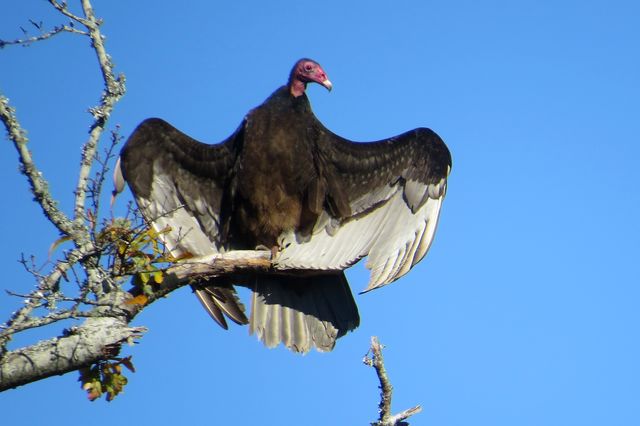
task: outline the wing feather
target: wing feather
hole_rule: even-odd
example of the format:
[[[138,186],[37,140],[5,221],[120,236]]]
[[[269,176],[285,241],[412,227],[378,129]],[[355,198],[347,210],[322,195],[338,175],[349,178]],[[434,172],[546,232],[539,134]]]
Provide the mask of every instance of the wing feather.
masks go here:
[[[440,138],[429,129],[417,129],[387,140],[370,143],[353,143],[337,136],[321,127],[319,139],[320,163],[329,171],[323,174],[337,180],[328,184],[327,198],[348,199],[350,215],[337,218],[328,205],[319,217],[310,238],[302,238],[294,232],[285,233],[281,239],[281,250],[277,259],[277,267],[326,270],[342,270],[367,256],[367,266],[371,271],[370,281],[366,291],[388,284],[405,274],[424,257],[433,239],[439,216],[441,204],[446,192],[446,181],[451,165],[451,158],[448,150]],[[334,191],[342,191],[337,196]]]
[[[196,141],[160,119],[148,119],[141,123],[128,140],[121,154],[119,163],[122,175],[129,185],[144,217],[157,231],[169,229],[161,234],[170,251],[177,256],[187,253],[195,255],[207,255],[224,249],[221,236],[222,200],[229,172],[234,162],[234,144],[241,128],[221,144],[209,145]]]
[[[141,212],[145,219],[159,234],[170,253],[177,258],[187,255],[202,256],[224,251],[222,232],[222,201],[229,172],[233,167],[235,143],[242,133],[242,126],[222,144],[210,145],[196,141],[160,119],[148,119],[141,123],[132,134],[122,151],[114,174],[117,192],[122,190],[124,179],[128,182]],[[232,286],[205,281],[200,285],[193,285],[195,294],[214,320],[227,329],[223,313],[236,323],[246,323],[247,319],[243,313],[244,309]]]
[[[205,170],[184,162],[194,157],[194,152],[206,148],[216,149],[224,153],[225,148],[201,144],[178,131],[162,120],[147,120],[141,124],[131,136],[120,157],[122,173],[129,185],[144,217],[156,231],[160,232],[165,244],[174,256],[181,256],[188,253],[194,255],[206,255],[223,249],[220,237],[220,209],[224,186],[224,175],[200,174],[197,170]],[[226,156],[220,155],[218,159],[213,159],[211,169],[216,170],[216,161],[228,163],[230,161]]]

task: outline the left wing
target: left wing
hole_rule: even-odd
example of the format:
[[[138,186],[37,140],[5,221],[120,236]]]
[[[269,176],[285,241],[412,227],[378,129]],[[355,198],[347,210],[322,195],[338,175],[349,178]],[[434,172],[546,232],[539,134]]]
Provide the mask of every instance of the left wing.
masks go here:
[[[369,143],[354,143],[338,136],[321,126],[318,130],[318,166],[322,180],[312,192],[311,200],[322,200],[323,208],[310,235],[291,233],[283,235],[277,260],[279,267],[324,270],[344,269],[368,255],[367,267],[372,271],[367,291],[388,284],[405,274],[424,257],[433,240],[451,166],[451,157],[448,149],[439,136],[429,129],[419,128],[386,140]]]

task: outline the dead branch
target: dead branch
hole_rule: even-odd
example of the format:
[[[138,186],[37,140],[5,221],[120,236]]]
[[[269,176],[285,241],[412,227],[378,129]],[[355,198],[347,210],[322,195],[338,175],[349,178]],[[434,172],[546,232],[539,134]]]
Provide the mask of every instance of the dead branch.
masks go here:
[[[418,405],[394,415],[391,414],[391,405],[393,389],[386,370],[382,353],[382,346],[379,342],[377,336],[371,337],[371,346],[369,351],[363,360],[365,364],[374,368],[379,379],[380,383],[381,397],[379,405],[379,419],[371,424],[373,426],[407,426],[408,424],[405,420],[412,415],[422,411],[422,407]],[[371,352],[371,357],[368,356]]]
[[[89,137],[82,147],[78,182],[76,186],[72,217],[65,214],[49,191],[48,182],[36,164],[28,147],[28,139],[8,98],[0,92],[0,120],[7,130],[8,138],[17,150],[21,171],[26,177],[35,200],[47,218],[61,234],[59,241],[69,241],[75,246],[56,262],[49,274],[30,271],[38,283],[26,296],[23,306],[11,315],[10,319],[0,327],[0,387],[3,389],[79,368],[92,360],[108,359],[98,349],[106,344],[95,326],[102,321],[117,321],[114,330],[123,332],[115,337],[120,339],[129,335],[124,330],[133,316],[123,303],[131,296],[120,288],[109,268],[101,263],[104,248],[97,244],[94,222],[99,212],[93,210],[91,218],[86,215],[86,200],[92,188],[91,175],[99,141],[114,106],[125,93],[125,81],[123,75],[115,76],[113,65],[104,45],[104,38],[100,30],[101,20],[94,15],[90,0],[81,0],[82,16],[70,11],[66,1],[48,0],[49,4],[71,21],[46,32],[42,24],[30,19],[30,23],[42,34],[0,43],[0,47],[16,44],[25,45],[45,40],[63,32],[88,37],[95,53],[104,85],[99,104],[89,109],[94,119],[89,128]],[[41,344],[8,352],[6,345],[13,335],[20,331],[70,318],[87,318],[77,329],[78,333],[62,336]],[[67,279],[68,272],[77,278],[79,295],[77,302],[66,310],[56,309],[57,302],[72,299],[61,292],[60,279]],[[39,308],[49,309],[49,313],[43,316],[33,314]],[[80,347],[74,343],[67,347],[65,342],[73,342],[82,335]],[[52,364],[48,366],[38,364],[47,360]],[[98,175],[100,189],[103,176]],[[73,352],[64,351],[75,346]]]
[[[117,318],[102,317],[87,320],[82,326],[76,327],[68,331],[67,335],[54,338],[31,346],[8,352],[0,359],[0,392],[55,375],[59,375],[91,365],[99,361],[113,358],[113,353],[108,349],[113,347],[118,348],[124,343],[131,342],[147,330],[142,327],[130,327],[124,322]]]
[[[41,34],[34,36],[30,36],[23,38],[19,38],[12,40],[0,40],[0,49],[6,46],[15,45],[27,46],[31,44],[36,42],[45,40],[64,32],[73,33],[84,35],[88,35],[88,33],[77,29],[70,25],[59,25],[48,31],[41,32]],[[42,31],[41,27],[32,23],[37,28]]]
[[[61,5],[54,0],[50,0],[54,7],[72,19],[80,23],[86,27],[98,60],[99,67],[102,75],[104,86],[103,95],[98,106],[89,109],[95,120],[90,127],[89,138],[82,148],[81,166],[75,194],[74,223],[79,227],[85,227],[85,207],[91,170],[95,158],[99,140],[105,128],[106,123],[110,116],[114,106],[125,93],[125,75],[116,76],[113,70],[113,65],[104,45],[104,39],[100,30],[101,20],[96,18],[89,0],[82,0],[82,9],[86,18],[80,18],[68,12],[65,4]]]
[[[31,153],[27,147],[28,139],[25,131],[21,126],[16,116],[15,111],[9,104],[9,99],[0,93],[0,119],[4,124],[7,130],[9,139],[12,141],[18,153],[21,172],[26,176],[31,188],[35,201],[39,204],[48,220],[57,227],[61,233],[66,234],[73,232],[72,224],[65,214],[59,209],[57,201],[53,199],[48,188],[48,184],[42,173],[36,165],[32,157]]]

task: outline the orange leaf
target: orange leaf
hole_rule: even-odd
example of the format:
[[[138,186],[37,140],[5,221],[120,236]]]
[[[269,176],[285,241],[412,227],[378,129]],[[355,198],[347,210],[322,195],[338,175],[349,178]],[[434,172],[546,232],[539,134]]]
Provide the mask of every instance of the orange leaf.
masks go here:
[[[130,305],[138,305],[143,306],[147,303],[148,299],[147,295],[142,294],[126,301],[125,304]]]

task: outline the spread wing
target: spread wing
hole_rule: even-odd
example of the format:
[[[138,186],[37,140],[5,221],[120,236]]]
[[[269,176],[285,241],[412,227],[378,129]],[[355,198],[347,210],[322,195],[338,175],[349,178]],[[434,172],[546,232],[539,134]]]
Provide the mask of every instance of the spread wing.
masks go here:
[[[116,190],[121,191],[126,181],[131,189],[141,212],[148,223],[157,231],[174,257],[181,257],[187,255],[201,256],[224,251],[222,234],[224,222],[223,199],[225,190],[235,159],[235,147],[242,135],[242,126],[222,144],[210,145],[199,142],[181,132],[163,120],[154,118],[143,121],[131,135],[121,153],[115,172]],[[214,319],[226,328],[223,312],[236,322],[246,323],[247,319],[231,285],[222,285],[218,282],[216,286],[199,286],[194,288],[199,298]]]
[[[316,222],[310,234],[292,233],[283,236],[277,264],[290,268],[330,270],[344,269],[368,255],[367,267],[372,271],[367,291],[388,284],[406,273],[424,257],[433,240],[451,166],[451,156],[446,146],[439,136],[429,129],[419,128],[386,140],[368,143],[354,143],[338,136],[322,127],[318,131],[318,168],[322,177],[319,184],[309,190],[308,198],[311,210],[321,208]]]

